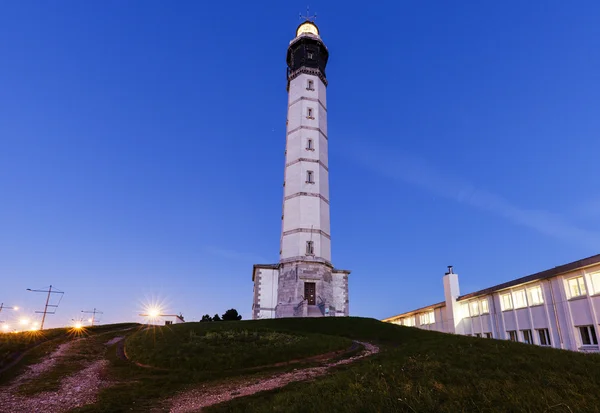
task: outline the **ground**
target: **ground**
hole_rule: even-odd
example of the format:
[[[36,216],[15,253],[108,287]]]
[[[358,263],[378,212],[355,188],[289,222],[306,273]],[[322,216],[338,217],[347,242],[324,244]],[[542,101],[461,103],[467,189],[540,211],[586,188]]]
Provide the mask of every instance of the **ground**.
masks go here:
[[[499,412],[600,412],[600,355],[583,354],[505,341],[448,335],[384,323],[371,319],[351,317],[331,318],[289,319],[184,324],[160,327],[133,325],[104,326],[86,331],[84,335],[71,335],[65,330],[51,331],[34,339],[16,335],[0,335],[0,412],[41,411],[49,413],[72,412],[212,412]]]

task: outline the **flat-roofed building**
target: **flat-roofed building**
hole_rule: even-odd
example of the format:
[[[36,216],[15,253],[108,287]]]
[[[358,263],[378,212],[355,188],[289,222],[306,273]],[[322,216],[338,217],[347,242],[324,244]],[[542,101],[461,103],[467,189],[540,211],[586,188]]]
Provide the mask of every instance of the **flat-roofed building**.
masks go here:
[[[458,276],[450,266],[443,279],[445,301],[384,319],[383,321],[402,325],[443,332],[486,338],[503,339],[582,352],[599,352],[600,308],[600,254],[471,293],[460,295]]]

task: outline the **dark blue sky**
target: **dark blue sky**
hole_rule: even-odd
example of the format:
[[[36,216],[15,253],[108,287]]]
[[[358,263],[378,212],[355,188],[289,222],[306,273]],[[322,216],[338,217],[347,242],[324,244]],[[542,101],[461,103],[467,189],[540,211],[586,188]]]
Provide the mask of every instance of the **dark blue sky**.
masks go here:
[[[83,309],[101,308],[106,322],[135,319],[141,303],[152,298],[165,301],[168,312],[182,312],[189,320],[235,307],[248,319],[251,310],[252,264],[277,262],[280,236],[286,109],[285,53],[306,4],[289,2],[31,1],[2,3],[0,15],[0,302],[24,306],[27,313],[42,308],[43,297],[24,290],[52,285],[67,292],[50,325],[65,324]],[[600,252],[600,194],[598,160],[600,149],[600,5],[597,1],[421,2],[389,2],[385,5],[330,1],[310,4],[330,53],[328,97],[333,264],[350,270],[350,314],[381,318],[443,300],[442,277],[448,264],[454,265],[465,293]]]

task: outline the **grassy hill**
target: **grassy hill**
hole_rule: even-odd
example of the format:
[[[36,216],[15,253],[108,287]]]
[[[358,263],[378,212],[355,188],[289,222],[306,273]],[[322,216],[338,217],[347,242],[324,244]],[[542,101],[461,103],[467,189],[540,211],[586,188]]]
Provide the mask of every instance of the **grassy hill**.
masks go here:
[[[352,317],[347,318],[289,319],[210,323],[190,323],[132,331],[125,341],[125,349],[130,361],[118,358],[115,346],[107,347],[105,356],[110,362],[106,375],[113,384],[101,390],[97,403],[80,408],[76,412],[169,411],[168,399],[179,391],[203,386],[209,388],[221,383],[261,380],[278,372],[304,368],[318,362],[307,358],[303,364],[285,365],[282,361],[303,359],[317,354],[348,351],[352,339],[379,344],[381,353],[333,369],[329,374],[311,381],[292,383],[283,388],[236,399],[202,409],[207,412],[552,412],[600,412],[600,355],[583,354],[506,341],[449,335],[379,322],[373,319]],[[345,357],[355,350],[335,357]],[[155,367],[141,367],[133,362]]]
[[[288,320],[285,327],[295,330],[321,332],[381,343],[384,351],[374,357],[339,370],[334,374],[311,383],[296,383],[281,391],[257,395],[208,408],[208,412],[271,412],[330,411],[345,412],[600,412],[600,356],[553,349],[506,341],[450,335],[383,323],[371,319],[344,318],[331,319]]]
[[[343,337],[295,331],[287,332],[280,329],[264,327],[260,324],[244,322],[215,322],[213,323],[186,323],[172,327],[139,331],[129,337],[126,342],[127,355],[131,360],[156,367],[187,371],[210,371],[214,372],[254,368],[344,349],[352,346],[352,340]]]

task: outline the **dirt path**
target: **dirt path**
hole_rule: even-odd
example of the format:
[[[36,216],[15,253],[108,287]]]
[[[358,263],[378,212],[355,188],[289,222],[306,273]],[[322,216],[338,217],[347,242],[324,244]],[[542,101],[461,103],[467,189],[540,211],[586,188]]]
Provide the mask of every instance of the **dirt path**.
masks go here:
[[[41,362],[28,367],[24,373],[14,379],[9,385],[0,388],[0,413],[32,412],[55,413],[62,413],[74,408],[94,403],[99,390],[109,385],[109,382],[104,379],[102,373],[109,361],[103,360],[93,353],[90,357],[77,372],[61,379],[59,388],[55,391],[46,391],[30,395],[19,394],[19,387],[38,378],[69,359],[76,351],[76,347],[91,339],[98,339],[99,335],[94,337],[80,338],[61,344],[57,349]],[[103,344],[103,346],[112,345],[124,337],[116,337]]]
[[[243,382],[235,382],[230,384],[209,388],[199,388],[181,393],[168,401],[171,406],[170,413],[176,413],[196,412],[204,408],[209,406],[236,398],[251,395],[263,391],[270,390],[282,387],[292,382],[304,381],[318,377],[327,374],[330,368],[345,364],[351,363],[379,352],[379,348],[372,344],[368,343],[358,342],[364,346],[364,351],[355,356],[318,367],[314,367],[296,370],[289,372],[277,374],[270,377],[259,380],[254,379]]]

